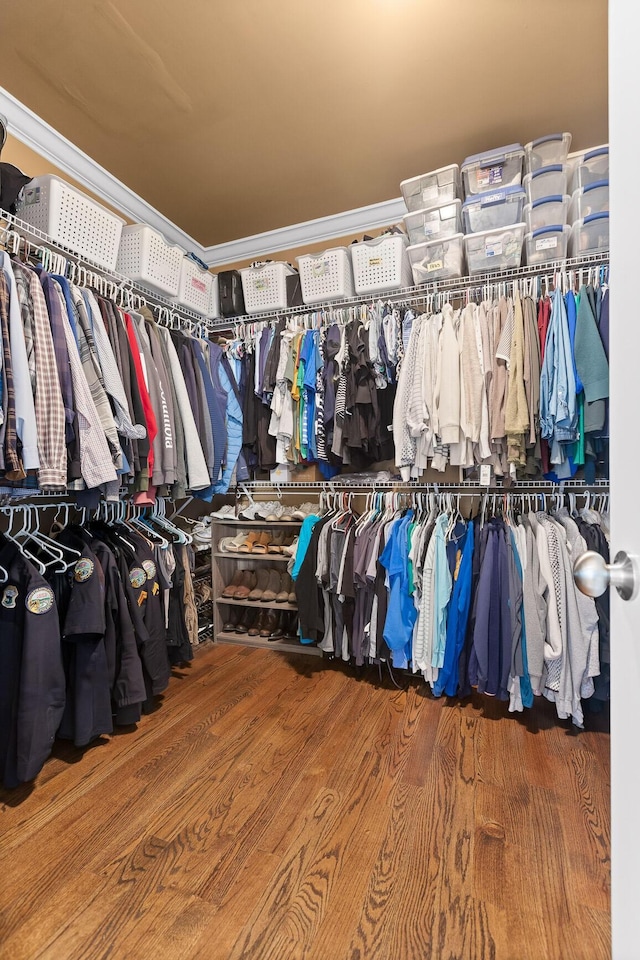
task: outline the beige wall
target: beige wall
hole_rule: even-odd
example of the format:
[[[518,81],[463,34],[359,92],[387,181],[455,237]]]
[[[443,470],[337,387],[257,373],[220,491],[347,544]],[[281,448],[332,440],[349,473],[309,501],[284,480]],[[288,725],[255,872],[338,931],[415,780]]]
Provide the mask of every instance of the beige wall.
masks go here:
[[[0,158],[4,162],[10,163],[14,165],[27,175],[33,177],[52,174],[71,184],[83,193],[122,218],[128,223],[132,223],[131,219],[126,217],[122,212],[111,206],[86,188],[75,181],[69,176],[43,157],[26,146],[9,133]]]

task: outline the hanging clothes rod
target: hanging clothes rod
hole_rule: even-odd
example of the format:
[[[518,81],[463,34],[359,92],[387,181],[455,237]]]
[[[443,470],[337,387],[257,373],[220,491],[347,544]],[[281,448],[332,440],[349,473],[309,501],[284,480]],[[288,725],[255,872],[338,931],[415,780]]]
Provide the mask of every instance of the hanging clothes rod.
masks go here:
[[[475,481],[467,481],[440,483],[434,482],[381,480],[351,482],[341,481],[295,481],[278,483],[277,481],[247,481],[235,487],[236,497],[241,497],[245,493],[278,490],[285,493],[303,490],[322,492],[365,491],[405,491],[450,492],[515,494],[536,492],[549,493],[561,493],[565,490],[604,493],[609,491],[609,481],[597,481],[593,484],[586,484],[578,480],[569,480],[557,483],[549,481],[523,481],[507,486],[494,484],[490,486],[481,485]]]
[[[548,261],[542,264],[511,269],[504,271],[423,284],[377,294],[362,295],[315,305],[303,305],[282,310],[259,313],[212,321],[213,332],[231,331],[239,324],[259,323],[275,319],[299,316],[307,314],[325,314],[330,318],[334,311],[374,303],[408,304],[427,301],[429,297],[444,295],[449,299],[484,296],[488,290],[502,284],[508,285],[518,281],[537,280],[546,281],[547,290],[556,275],[563,277],[569,273],[603,267],[609,268],[609,251],[558,261]]]
[[[80,254],[55,241],[42,231],[17,217],[0,208],[0,244],[18,255],[23,243],[28,253],[37,253],[43,248],[53,253],[61,262],[53,261],[53,272],[66,273],[70,264],[74,276],[68,278],[79,283],[83,270],[86,278],[95,286],[99,286],[98,279],[113,286],[111,290],[102,290],[110,297],[117,300],[120,295],[141,301],[138,305],[154,306],[183,321],[196,328],[206,325],[211,330],[211,321],[175,303],[153,290],[139,283],[135,283],[128,277],[106,269],[91,259]],[[80,271],[79,276],[75,275],[76,270]],[[128,306],[135,308],[131,301]]]

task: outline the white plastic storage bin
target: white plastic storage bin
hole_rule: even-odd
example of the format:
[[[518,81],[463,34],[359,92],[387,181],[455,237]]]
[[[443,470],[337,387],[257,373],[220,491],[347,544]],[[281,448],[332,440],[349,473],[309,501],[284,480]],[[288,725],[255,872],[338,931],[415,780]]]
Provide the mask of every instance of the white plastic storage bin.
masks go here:
[[[286,277],[297,272],[290,265],[284,262],[268,262],[263,264],[255,265],[242,269],[241,274],[245,307],[247,314],[281,310],[286,309],[288,304],[287,298]]]
[[[407,247],[407,252],[411,265],[414,283],[420,284],[461,277],[464,271],[464,237],[462,232],[452,236]]]
[[[527,234],[525,238],[526,256],[527,265],[532,266],[544,262],[562,260],[566,259],[568,243],[572,229],[566,224],[562,225],[558,224],[542,228]]]
[[[406,252],[407,240],[405,234],[393,234],[354,244],[350,247],[352,260],[355,294],[365,294],[391,290],[413,285],[411,266]]]
[[[504,187],[521,185],[524,156],[524,148],[519,144],[513,144],[508,146],[480,153],[466,158],[461,168],[464,188],[466,197]]]
[[[578,257],[583,255],[609,250],[609,212],[602,212],[593,214],[575,222],[571,227],[570,251],[571,257]]]
[[[609,178],[609,150],[608,146],[604,146],[585,153],[576,166],[573,184],[573,190],[579,189],[601,180]]]
[[[456,163],[425,174],[403,181],[400,185],[405,203],[409,212],[413,212],[430,208],[460,198],[460,170]]]
[[[570,208],[570,219],[572,223],[594,213],[609,212],[609,180],[602,180],[593,183],[574,192]]]
[[[520,267],[522,258],[522,254],[525,231],[525,223],[520,223],[509,227],[467,235],[464,240],[467,265],[470,275],[493,272]]]
[[[177,297],[177,301],[183,306],[206,317],[210,316],[211,302],[211,291],[213,280],[213,274],[203,268],[190,258],[185,256],[182,260]]]
[[[523,184],[529,204],[545,197],[568,194],[570,179],[570,168],[568,164],[556,164],[541,168],[532,173],[526,174],[523,180]]]
[[[208,317],[212,319],[221,318],[220,302],[219,295],[219,286],[217,274],[211,274],[212,277]]]
[[[525,198],[525,193],[521,186],[513,186],[504,189],[476,195],[465,200],[462,211],[463,215],[464,232],[469,234],[511,225],[522,221]]]
[[[461,232],[461,200],[456,200],[450,203],[434,208],[422,210],[405,216],[404,221],[410,244],[417,244],[429,240],[433,240]]]
[[[104,268],[113,271],[116,267],[122,229],[125,221],[56,176],[44,175],[33,179],[26,185],[18,210],[18,216],[32,226],[48,235],[55,242],[94,262]]]
[[[532,233],[542,228],[554,225],[563,225],[567,223],[571,198],[567,195],[562,196],[558,195],[537,200],[532,204],[527,204],[524,209],[524,216],[528,232]]]
[[[335,299],[346,299],[354,296],[354,288],[351,261],[346,247],[338,247],[329,249],[317,255],[310,254],[299,256],[297,260],[300,276],[302,297],[305,304],[312,304]]]
[[[147,285],[172,297],[177,295],[179,284],[181,266],[185,253],[180,247],[167,244],[162,235],[145,225],[138,224],[130,226],[123,226],[116,265],[117,271],[135,282]]]
[[[528,174],[550,165],[564,164],[567,159],[572,139],[571,134],[566,132],[546,136],[538,138],[525,145],[525,161]]]

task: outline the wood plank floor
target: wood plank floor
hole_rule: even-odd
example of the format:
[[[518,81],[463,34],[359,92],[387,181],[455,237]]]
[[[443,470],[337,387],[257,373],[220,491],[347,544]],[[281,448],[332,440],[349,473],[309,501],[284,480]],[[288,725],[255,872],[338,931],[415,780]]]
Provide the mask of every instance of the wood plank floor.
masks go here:
[[[313,658],[225,645],[211,645],[187,668],[175,672],[161,708],[137,725],[84,751],[60,743],[34,786],[0,794],[0,957],[4,960],[140,960],[144,958],[210,960],[370,960],[597,960],[609,957],[609,740],[603,718],[579,735],[555,718],[552,705],[542,702],[522,718],[505,717],[505,705],[477,696],[462,705],[430,698],[416,680],[399,691],[372,670],[363,680]]]

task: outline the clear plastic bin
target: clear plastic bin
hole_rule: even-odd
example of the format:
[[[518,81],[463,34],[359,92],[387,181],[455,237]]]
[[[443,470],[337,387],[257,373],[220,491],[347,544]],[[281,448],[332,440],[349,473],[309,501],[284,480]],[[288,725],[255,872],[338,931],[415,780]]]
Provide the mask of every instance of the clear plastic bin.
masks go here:
[[[539,229],[554,225],[562,225],[567,223],[571,198],[567,195],[562,196],[558,195],[540,199],[531,204],[527,204],[524,209],[524,216],[528,232],[533,233]]]
[[[519,143],[477,154],[466,158],[461,168],[463,183],[466,197],[510,186],[521,185],[524,156],[524,149]]]
[[[585,153],[575,168],[573,187],[574,191],[599,181],[609,178],[609,149],[607,145]]]
[[[523,180],[523,186],[526,192],[527,202],[532,203],[540,199],[551,196],[568,194],[571,172],[568,164],[556,164],[539,169],[532,173],[526,174]]]
[[[595,213],[604,212],[609,212],[609,184],[608,180],[597,181],[583,188],[576,190],[572,197],[570,208],[570,217],[571,223]]]
[[[525,145],[525,161],[528,174],[550,165],[562,164],[566,162],[570,148],[572,137],[570,133],[565,132],[546,136],[538,138]]]
[[[461,232],[452,236],[422,243],[408,247],[407,252],[411,265],[414,283],[420,284],[461,277],[464,272],[464,237]]]
[[[327,250],[317,255],[311,254],[303,255],[297,258],[300,275],[302,297],[305,304],[311,304],[336,299],[348,299],[354,295],[354,290],[352,270],[348,249],[344,246]]]
[[[296,270],[287,263],[283,262],[268,262],[252,266],[240,270],[241,275],[245,308],[248,314],[287,309],[288,304],[286,281],[286,276],[295,274]]]
[[[404,219],[410,243],[417,244],[429,240],[433,240],[458,233],[461,229],[461,200],[456,200],[445,205],[408,214]]]
[[[525,223],[521,223],[501,229],[466,235],[464,239],[466,259],[470,275],[482,274],[520,267],[522,258],[523,244],[525,232]]]
[[[461,193],[460,186],[460,170],[456,163],[425,174],[405,180],[399,185],[408,211],[413,212],[431,208],[458,199]]]
[[[149,286],[171,297],[175,297],[178,292],[181,267],[185,254],[184,250],[177,246],[167,244],[162,235],[146,225],[138,224],[123,227],[119,247],[116,266],[117,271],[137,283]]]
[[[571,227],[570,250],[570,256],[575,257],[609,250],[609,212],[601,212],[593,214],[575,222]]]
[[[477,195],[469,198],[464,203],[462,209],[464,232],[468,234],[509,226],[522,221],[525,196],[524,190],[518,186],[512,186],[505,189]]]
[[[384,236],[354,244],[349,248],[351,252],[355,290],[356,294],[366,294],[403,288],[413,284],[411,266],[406,252],[407,238],[403,233]]]
[[[525,236],[526,258],[526,263],[530,266],[549,261],[566,260],[568,244],[572,229],[564,223],[541,228]]]

